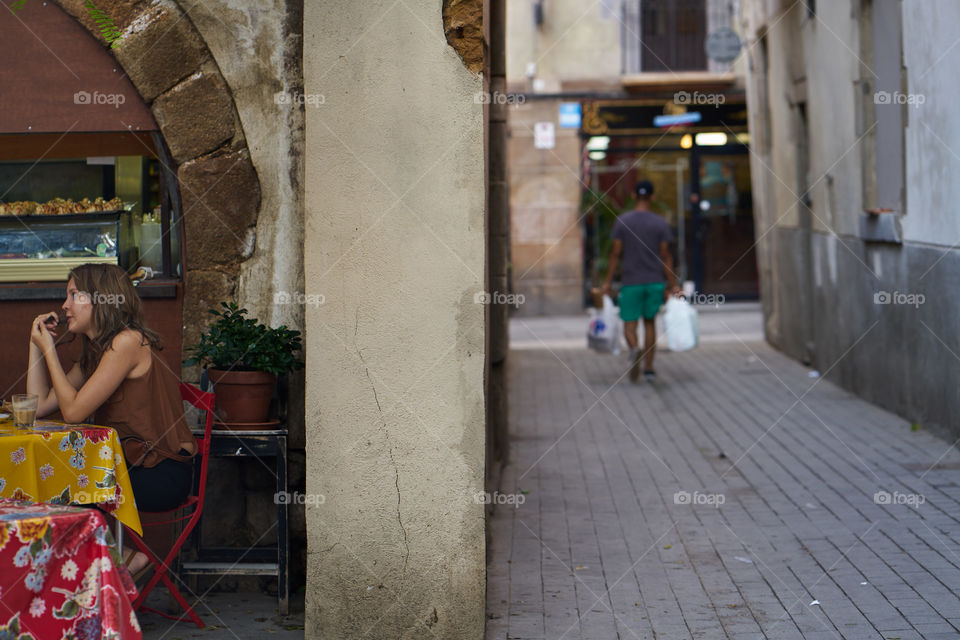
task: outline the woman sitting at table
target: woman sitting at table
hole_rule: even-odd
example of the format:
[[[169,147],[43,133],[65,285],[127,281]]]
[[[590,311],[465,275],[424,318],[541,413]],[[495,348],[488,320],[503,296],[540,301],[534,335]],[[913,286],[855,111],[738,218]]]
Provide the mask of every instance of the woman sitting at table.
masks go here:
[[[115,428],[121,440],[135,435],[153,446],[142,462],[127,459],[130,479],[138,509],[146,511],[165,511],[181,505],[192,488],[192,458],[197,448],[185,419],[177,375],[159,357],[159,336],[144,325],[141,301],[126,272],[116,265],[85,264],[70,271],[63,310],[66,317],[66,331],[79,338],[81,351],[78,361],[66,373],[55,349],[57,314],[52,312],[35,317],[31,329],[27,392],[39,396],[37,415],[42,417],[59,409],[66,423],[89,422]],[[127,565],[134,575],[147,564],[147,555],[138,552]]]

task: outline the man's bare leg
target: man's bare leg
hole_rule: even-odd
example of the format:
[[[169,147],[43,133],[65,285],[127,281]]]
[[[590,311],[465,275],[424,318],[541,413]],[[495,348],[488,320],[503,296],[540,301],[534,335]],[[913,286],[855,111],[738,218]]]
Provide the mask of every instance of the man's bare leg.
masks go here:
[[[640,370],[640,353],[638,347],[638,321],[624,322],[624,332],[630,351],[630,365],[629,378],[632,382],[636,382],[639,378]]]
[[[656,330],[655,319],[644,319],[644,372],[652,372],[656,346]]]
[[[638,321],[624,322],[624,334],[629,347],[632,350],[636,350],[638,346]]]

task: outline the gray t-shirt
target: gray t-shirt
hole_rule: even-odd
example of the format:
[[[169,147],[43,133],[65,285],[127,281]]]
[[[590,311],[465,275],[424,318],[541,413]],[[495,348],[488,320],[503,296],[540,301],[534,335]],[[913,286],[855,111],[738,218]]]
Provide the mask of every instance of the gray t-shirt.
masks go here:
[[[664,266],[660,256],[660,246],[662,242],[671,242],[673,238],[672,231],[665,220],[654,212],[633,210],[620,215],[614,224],[611,235],[614,240],[622,240],[622,285],[632,285],[665,282]]]

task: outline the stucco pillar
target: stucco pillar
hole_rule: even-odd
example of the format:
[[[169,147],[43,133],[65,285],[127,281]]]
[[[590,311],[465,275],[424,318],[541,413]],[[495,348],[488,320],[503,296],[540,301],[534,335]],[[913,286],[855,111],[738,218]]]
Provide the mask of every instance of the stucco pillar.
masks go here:
[[[307,638],[482,638],[484,614],[484,513],[476,495],[483,490],[484,438],[484,307],[476,301],[484,283],[484,156],[481,81],[446,43],[440,3],[395,3],[388,0],[305,2],[304,25],[304,96],[324,96],[306,103],[305,187],[306,219],[304,245],[306,295],[323,295],[324,305],[306,306],[306,393],[308,572],[305,633]]]

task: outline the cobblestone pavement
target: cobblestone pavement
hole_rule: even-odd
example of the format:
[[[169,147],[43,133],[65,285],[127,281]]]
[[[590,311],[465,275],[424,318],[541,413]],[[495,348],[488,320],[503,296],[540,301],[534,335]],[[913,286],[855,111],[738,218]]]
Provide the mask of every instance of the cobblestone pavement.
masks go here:
[[[657,352],[658,382],[629,384],[625,356],[598,355],[564,342],[585,329],[585,319],[514,319],[511,330],[519,342],[510,355],[511,462],[505,469],[490,530],[487,639],[543,639],[756,638],[935,639],[960,637],[960,487],[960,455],[951,443],[855,397],[767,346],[759,338],[759,317],[701,312],[703,333],[712,337],[690,353]]]

